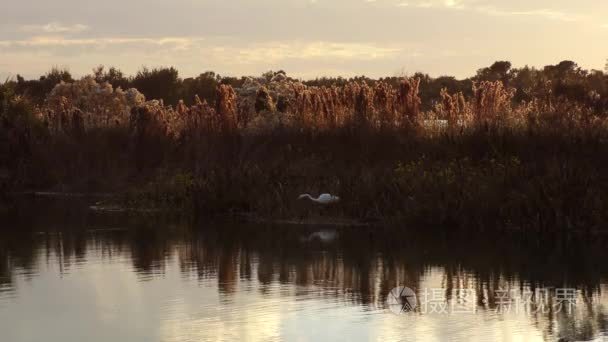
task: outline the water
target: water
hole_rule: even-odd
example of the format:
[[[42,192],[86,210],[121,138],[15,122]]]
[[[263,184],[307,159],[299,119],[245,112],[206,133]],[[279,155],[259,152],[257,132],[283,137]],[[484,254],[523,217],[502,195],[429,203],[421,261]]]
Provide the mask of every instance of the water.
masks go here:
[[[0,230],[0,341],[32,341],[428,341],[608,341],[606,240],[570,238],[553,239],[502,235],[471,235],[402,229],[398,234],[380,229],[250,225],[207,222],[192,224],[169,219],[127,217],[121,214],[99,215],[67,203],[54,203],[5,221]],[[393,313],[386,301],[392,289],[400,285],[412,288],[417,296],[414,311]]]

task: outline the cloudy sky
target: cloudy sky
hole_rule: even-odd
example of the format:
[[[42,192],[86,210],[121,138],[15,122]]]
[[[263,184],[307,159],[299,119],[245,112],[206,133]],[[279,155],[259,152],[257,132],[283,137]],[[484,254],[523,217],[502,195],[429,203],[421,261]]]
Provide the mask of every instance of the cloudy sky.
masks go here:
[[[515,66],[553,64],[565,59],[574,60],[586,68],[603,69],[608,53],[608,0],[282,0],[8,0],[0,2],[0,78],[19,73],[28,77],[35,77],[53,66],[67,67],[76,75],[87,73],[97,64],[113,65],[131,74],[143,66],[176,66],[185,78],[210,69],[224,75],[258,75],[270,69],[285,69],[290,75],[306,78],[328,75],[360,75],[377,76],[406,74],[422,71],[435,75],[471,76],[479,68],[504,59],[512,61]]]

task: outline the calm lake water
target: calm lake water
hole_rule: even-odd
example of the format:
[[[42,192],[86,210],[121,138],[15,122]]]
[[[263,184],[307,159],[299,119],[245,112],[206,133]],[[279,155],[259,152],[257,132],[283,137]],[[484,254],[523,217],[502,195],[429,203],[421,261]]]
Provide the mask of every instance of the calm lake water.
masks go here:
[[[417,228],[389,232],[383,229],[253,225],[203,222],[194,224],[182,220],[95,213],[87,210],[87,202],[41,201],[2,222],[0,230],[0,340],[10,342],[33,341],[559,341],[608,341],[608,274],[606,240],[570,238],[551,239],[528,236],[461,234],[444,229],[442,234]],[[417,296],[410,311],[391,300],[391,289],[400,286],[410,287]]]

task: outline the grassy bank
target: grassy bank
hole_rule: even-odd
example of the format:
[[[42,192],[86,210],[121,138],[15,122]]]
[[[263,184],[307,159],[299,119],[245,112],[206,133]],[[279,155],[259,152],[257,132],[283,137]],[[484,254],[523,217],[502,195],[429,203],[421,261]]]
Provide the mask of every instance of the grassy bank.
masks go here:
[[[121,194],[121,202],[130,207],[158,207],[192,210],[201,215],[253,213],[262,217],[283,218],[298,218],[323,215],[354,218],[358,220],[457,226],[478,229],[486,227],[529,228],[546,230],[569,229],[598,230],[608,222],[607,142],[601,135],[591,138],[586,131],[567,136],[541,131],[496,131],[474,130],[463,133],[448,132],[432,137],[413,131],[366,135],[355,134],[346,130],[323,134],[315,134],[283,131],[252,137],[218,137],[207,145],[198,143],[196,153],[181,145],[169,144],[146,158],[132,154],[137,150],[106,142],[128,138],[115,131],[97,132],[101,138],[80,142],[41,145],[45,150],[33,171],[42,173],[38,181],[24,187],[76,191],[109,191]],[[319,209],[296,200],[298,193],[316,194],[328,192],[341,196],[342,202],[334,207]],[[72,157],[57,163],[62,156]]]
[[[97,99],[69,98],[76,91],[57,88],[49,95],[46,108],[31,108],[26,99],[4,96],[2,146],[5,152],[5,187],[9,190],[37,189],[117,193],[125,206],[148,206],[184,209],[199,216],[252,213],[256,216],[287,219],[321,216],[344,217],[365,221],[456,227],[478,230],[503,228],[547,231],[570,230],[600,230],[608,225],[608,131],[604,114],[589,111],[579,105],[551,101],[512,105],[513,92],[494,82],[476,85],[473,99],[443,93],[444,101],[434,112],[419,112],[416,80],[405,80],[399,88],[350,84],[340,88],[259,87],[251,98],[220,85],[214,107],[198,100],[194,106],[168,107],[157,101],[135,102],[131,93],[114,90]],[[340,204],[323,209],[295,200],[300,193],[317,194],[327,192],[341,196]]]

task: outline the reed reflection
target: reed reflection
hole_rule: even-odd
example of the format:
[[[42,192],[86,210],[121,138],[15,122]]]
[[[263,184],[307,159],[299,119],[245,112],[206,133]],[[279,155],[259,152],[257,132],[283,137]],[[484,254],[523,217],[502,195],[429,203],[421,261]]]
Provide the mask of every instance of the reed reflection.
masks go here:
[[[546,239],[541,236],[462,236],[455,233],[439,235],[435,231],[410,233],[405,239],[395,239],[393,230],[350,228],[331,230],[309,227],[289,227],[231,224],[196,225],[164,223],[144,219],[119,229],[104,229],[105,222],[89,222],[86,227],[66,226],[41,230],[40,226],[28,226],[17,233],[6,231],[0,232],[0,290],[14,287],[13,280],[17,274],[34,281],[40,263],[57,263],[61,272],[69,272],[74,265],[86,264],[89,258],[128,262],[141,281],[151,281],[162,275],[176,262],[183,278],[216,282],[222,302],[230,302],[237,292],[251,289],[251,283],[263,295],[270,295],[277,286],[293,286],[291,295],[347,303],[369,310],[384,309],[387,295],[396,286],[405,285],[416,290],[420,299],[429,284],[441,289],[446,302],[452,300],[463,289],[472,289],[476,295],[475,306],[477,312],[496,312],[500,307],[499,291],[513,291],[522,295],[543,288],[572,288],[577,290],[579,302],[575,311],[540,310],[532,306],[525,316],[546,335],[580,339],[591,338],[608,329],[607,303],[603,295],[608,267],[602,261],[606,258],[605,241],[601,238],[587,239],[570,237],[558,239]]]

